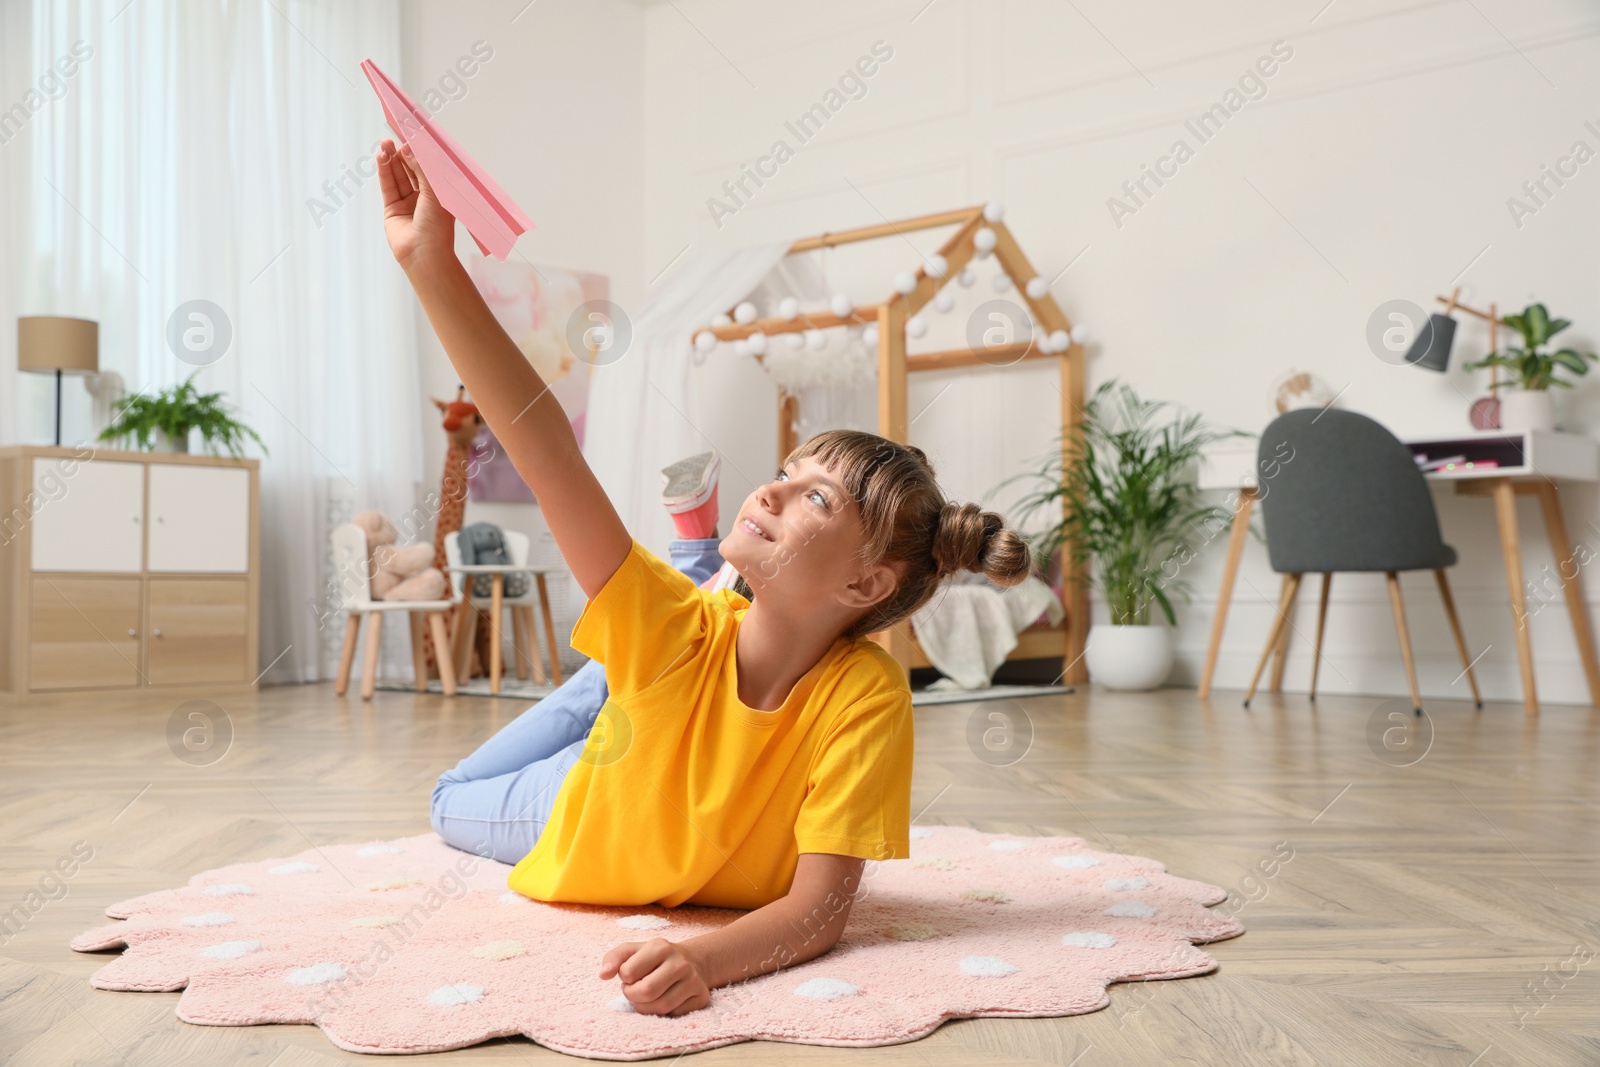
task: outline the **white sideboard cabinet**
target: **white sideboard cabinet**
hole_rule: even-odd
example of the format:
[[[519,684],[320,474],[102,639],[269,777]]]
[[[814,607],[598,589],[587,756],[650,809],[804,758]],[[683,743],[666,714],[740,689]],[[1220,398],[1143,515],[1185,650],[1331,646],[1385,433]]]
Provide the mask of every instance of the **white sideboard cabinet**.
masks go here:
[[[118,689],[215,691],[253,686],[258,669],[259,563],[259,462],[177,454],[24,446],[0,449],[0,692],[13,700],[33,694]]]

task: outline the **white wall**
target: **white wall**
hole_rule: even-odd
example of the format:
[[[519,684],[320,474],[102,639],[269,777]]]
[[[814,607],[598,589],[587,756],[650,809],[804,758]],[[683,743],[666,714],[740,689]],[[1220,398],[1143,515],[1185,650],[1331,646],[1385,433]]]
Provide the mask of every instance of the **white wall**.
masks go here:
[[[1593,235],[1600,220],[1600,160],[1588,164],[1519,227],[1506,201],[1581,139],[1597,150],[1600,12],[1579,0],[1411,0],[1231,0],[1225,3],[984,0],[789,3],[677,0],[646,10],[643,146],[642,275],[647,280],[700,250],[834,230],[1001,198],[1024,249],[1047,278],[1074,264],[1053,289],[1068,315],[1091,326],[1090,384],[1117,375],[1152,397],[1184,402],[1221,424],[1256,432],[1270,419],[1269,385],[1290,367],[1314,372],[1343,392],[1340,405],[1370,413],[1403,435],[1466,429],[1466,406],[1486,382],[1458,364],[1483,352],[1484,331],[1468,323],[1458,333],[1456,368],[1444,376],[1380,363],[1364,341],[1369,314],[1395,297],[1426,305],[1459,278],[1469,300],[1515,308],[1535,298],[1578,323],[1565,338],[1583,348],[1600,348],[1600,306]],[[914,442],[931,450],[952,493],[975,498],[1049,444],[1059,401],[1048,366],[917,377],[910,396]],[[1439,493],[1445,535],[1463,556],[1453,578],[1486,693],[1505,699],[1518,693],[1506,590],[1489,506]],[[726,356],[701,372],[703,437],[727,457],[724,515],[775,462],[773,388],[755,365]],[[1323,690],[1403,693],[1404,683],[1381,576],[1346,576],[1335,582]],[[1258,542],[1249,546],[1216,684],[1241,688],[1262,645],[1278,583]],[[1424,692],[1459,697],[1465,688],[1430,577],[1405,578]],[[1532,618],[1543,695],[1552,702],[1585,699],[1565,611],[1553,604]],[[833,260],[833,281],[865,302],[886,295],[892,271],[916,266],[915,250],[894,239]],[[783,126],[816,101],[880,39],[894,54],[810,142],[802,145]],[[1202,145],[1183,126],[1229,90],[1278,40],[1293,54],[1213,139]],[[1190,568],[1197,597],[1182,619],[1179,681],[1194,681],[1214,605],[1220,542]],[[796,153],[719,228],[706,202],[781,137]],[[597,244],[582,265],[612,266],[622,200],[603,209],[585,194],[555,224]],[[1183,137],[1196,153],[1119,227],[1106,202]],[[1600,546],[1595,488],[1563,489],[1573,539]],[[1315,597],[1302,598],[1288,687],[1305,688]],[[1563,398],[1566,424],[1588,431],[1600,413],[1600,384],[1590,382]],[[556,165],[529,152],[527,182],[569,182],[589,161],[567,150]],[[1531,503],[1522,512],[1529,575],[1551,561]],[[591,41],[612,9],[563,26]],[[631,59],[636,38],[627,32],[616,49]],[[472,17],[437,18],[454,33]],[[916,248],[934,247],[938,233],[913,237]],[[926,348],[956,340],[935,332]]]
[[[644,176],[639,161],[643,116],[644,16],[638,5],[618,0],[452,0],[448,3],[412,1],[407,7],[404,89],[420,102],[479,41],[493,53],[435,117],[487,169],[527,213],[538,227],[519,239],[516,254],[533,263],[609,274],[615,301],[633,303],[642,288],[641,245]],[[418,314],[423,410],[418,412],[428,478],[422,489],[437,491],[447,444],[437,411],[426,398],[454,399],[459,381],[419,305]],[[536,505],[468,503],[466,522],[486,521],[530,534],[535,555],[555,564],[560,559]],[[566,579],[551,585],[561,646],[584,601],[575,584]],[[458,252],[478,254],[469,237],[458,227]]]

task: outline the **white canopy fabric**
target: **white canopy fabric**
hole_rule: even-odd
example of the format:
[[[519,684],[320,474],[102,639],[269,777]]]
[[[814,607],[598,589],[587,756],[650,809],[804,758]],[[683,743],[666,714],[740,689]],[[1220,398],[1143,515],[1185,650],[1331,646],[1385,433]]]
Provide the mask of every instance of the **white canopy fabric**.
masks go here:
[[[675,536],[671,520],[660,504],[660,468],[678,458],[715,447],[697,428],[701,419],[691,378],[698,362],[691,335],[743,300],[751,299],[764,313],[785,295],[812,302],[824,296],[821,274],[812,255],[786,257],[788,242],[707,253],[690,262],[666,280],[632,321],[632,342],[618,361],[593,368],[584,454],[632,536],[642,544],[664,557],[667,543]]]

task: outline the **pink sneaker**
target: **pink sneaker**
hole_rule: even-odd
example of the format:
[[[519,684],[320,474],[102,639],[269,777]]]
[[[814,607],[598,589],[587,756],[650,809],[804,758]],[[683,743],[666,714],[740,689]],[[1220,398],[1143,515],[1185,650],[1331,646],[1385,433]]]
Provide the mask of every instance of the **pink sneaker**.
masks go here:
[[[672,516],[679,536],[686,539],[702,539],[711,536],[716,527],[718,516],[717,486],[721,460],[715,452],[707,452],[678,461],[663,469],[663,504]]]

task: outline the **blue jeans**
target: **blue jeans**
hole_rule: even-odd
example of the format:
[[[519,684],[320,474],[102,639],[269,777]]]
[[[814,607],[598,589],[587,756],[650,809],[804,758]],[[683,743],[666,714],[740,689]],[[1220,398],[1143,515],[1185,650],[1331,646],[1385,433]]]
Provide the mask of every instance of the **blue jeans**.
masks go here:
[[[441,774],[432,794],[431,823],[436,832],[453,847],[514,865],[531,851],[547,823],[563,780],[577,761],[608,693],[603,665],[591,660],[553,692],[506,725],[454,768]],[[674,540],[669,545],[670,562],[698,585],[716,573],[724,563],[718,552],[719,538]]]

